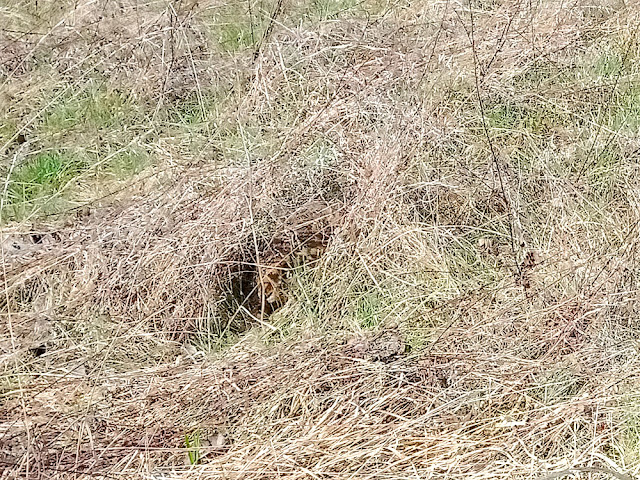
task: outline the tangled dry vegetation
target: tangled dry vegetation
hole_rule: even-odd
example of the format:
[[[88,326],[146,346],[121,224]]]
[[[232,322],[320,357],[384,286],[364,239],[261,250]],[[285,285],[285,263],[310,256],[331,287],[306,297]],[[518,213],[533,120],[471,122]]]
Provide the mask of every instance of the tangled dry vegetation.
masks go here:
[[[640,473],[640,379],[637,245],[639,240],[640,10],[632,3],[615,0],[461,1],[316,0],[312,1],[122,0],[73,1],[0,1],[0,153],[2,157],[2,322],[0,326],[0,478],[291,479],[467,479],[636,478]]]

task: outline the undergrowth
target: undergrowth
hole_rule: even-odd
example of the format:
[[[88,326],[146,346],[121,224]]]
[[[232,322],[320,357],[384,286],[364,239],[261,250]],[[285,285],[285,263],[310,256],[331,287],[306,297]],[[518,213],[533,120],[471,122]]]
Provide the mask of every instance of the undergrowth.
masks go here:
[[[0,2],[0,130],[2,294],[0,298],[0,469],[2,478],[290,478],[436,478],[440,479],[635,478],[640,474],[638,414],[638,275],[636,261],[640,197],[638,170],[639,109],[637,11],[621,2],[507,2],[498,0],[466,3],[328,0],[300,1]]]

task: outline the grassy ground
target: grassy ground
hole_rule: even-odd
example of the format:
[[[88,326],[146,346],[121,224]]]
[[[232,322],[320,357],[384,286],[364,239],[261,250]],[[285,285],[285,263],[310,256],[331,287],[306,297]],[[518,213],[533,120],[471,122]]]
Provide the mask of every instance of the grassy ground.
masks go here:
[[[640,475],[639,245],[640,197],[640,10],[625,1],[502,1],[270,0],[252,1],[180,0],[0,1],[0,128],[2,293],[0,303],[0,478],[291,479],[470,479],[635,478]]]

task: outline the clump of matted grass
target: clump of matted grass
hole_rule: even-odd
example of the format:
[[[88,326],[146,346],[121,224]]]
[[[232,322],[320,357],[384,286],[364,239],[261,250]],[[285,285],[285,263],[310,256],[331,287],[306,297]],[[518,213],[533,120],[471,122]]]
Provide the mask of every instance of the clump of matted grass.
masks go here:
[[[140,370],[134,378],[129,374],[111,375],[98,386],[88,384],[85,371],[68,373],[55,387],[55,397],[41,391],[48,383],[32,382],[25,411],[30,420],[12,422],[8,441],[27,431],[41,441],[30,448],[30,458],[62,470],[74,468],[109,475],[118,470],[164,479],[197,473],[206,478],[270,478],[277,475],[289,478],[329,475],[387,476],[394,478],[418,474],[459,478],[519,478],[572,467],[595,466],[616,472],[628,466],[630,451],[616,450],[634,442],[633,408],[638,399],[610,392],[608,382],[618,380],[601,374],[598,383],[588,379],[577,367],[566,364],[547,365],[552,358],[525,360],[504,349],[498,354],[477,351],[483,347],[466,339],[464,352],[457,344],[455,353],[448,351],[453,345],[448,341],[437,343],[431,352],[389,363],[369,362],[354,356],[348,347],[311,339],[276,353],[235,349],[218,365],[168,365]],[[188,464],[183,435],[198,430],[197,466]],[[7,402],[7,411],[22,410],[18,401]],[[97,411],[99,416],[87,423],[87,411]],[[80,450],[67,442],[80,439]]]
[[[105,42],[83,44],[78,51],[95,55],[113,78],[142,78],[124,97],[112,85],[56,98],[57,109],[42,111],[44,132],[71,142],[95,133],[111,138],[135,130],[131,138],[155,159],[116,194],[46,221],[5,224],[2,233],[4,321],[0,341],[1,382],[0,453],[7,477],[69,478],[86,475],[108,478],[557,478],[574,474],[586,478],[631,478],[639,473],[637,413],[637,194],[634,90],[636,41],[631,29],[636,13],[615,6],[481,3],[468,8],[429,2],[409,7],[322,1],[313,15],[305,5],[185,4],[174,8],[147,4],[136,18],[130,5],[103,22],[93,3],[73,10],[79,19],[72,37],[97,22]],[[20,114],[5,123],[15,164],[2,201],[54,189],[90,166],[67,170],[62,148],[29,154],[37,169],[21,161]],[[14,74],[28,85],[29,49],[15,48]],[[50,41],[33,51],[72,59],[68,45]]]

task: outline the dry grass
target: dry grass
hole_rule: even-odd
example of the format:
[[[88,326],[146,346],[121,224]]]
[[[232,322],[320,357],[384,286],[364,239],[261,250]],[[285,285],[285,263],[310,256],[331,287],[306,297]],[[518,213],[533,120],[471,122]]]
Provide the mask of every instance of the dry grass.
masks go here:
[[[91,2],[0,2],[0,152],[4,154],[2,202],[2,324],[0,328],[0,478],[238,478],[470,479],[635,478],[640,475],[640,413],[638,343],[638,141],[640,118],[638,11],[622,2],[482,1],[468,3],[319,0],[314,2],[122,1]]]

